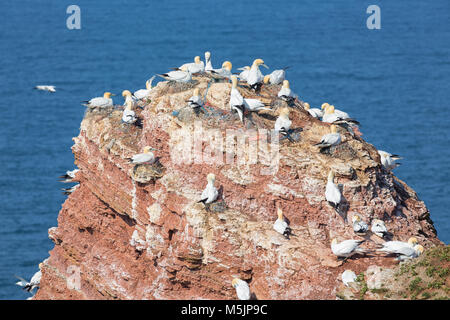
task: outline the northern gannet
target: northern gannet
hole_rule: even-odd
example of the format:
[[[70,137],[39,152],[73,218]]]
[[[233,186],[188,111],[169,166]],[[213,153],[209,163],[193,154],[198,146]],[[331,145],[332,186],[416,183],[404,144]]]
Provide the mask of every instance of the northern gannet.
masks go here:
[[[205,71],[209,71],[213,70],[212,64],[211,61],[211,55],[209,51],[208,51],[206,52],[205,53]]]
[[[113,106],[113,101],[111,97],[115,95],[109,92],[105,92],[103,96],[104,97],[98,97],[90,99],[92,100],[87,101],[83,101],[85,106],[92,109],[99,108],[101,108]]]
[[[267,84],[278,84],[282,83],[285,79],[285,70],[289,68],[290,67],[285,67],[285,68],[277,70],[274,70],[272,73],[265,76],[264,77],[264,83]]]
[[[335,175],[333,171],[330,171],[328,175],[328,179],[326,187],[325,196],[329,204],[337,210],[339,205],[341,201],[341,193],[338,187],[334,182],[334,177]]]
[[[41,91],[56,92],[55,86],[47,85],[38,85],[33,88]]]
[[[241,72],[238,76],[240,80],[247,82],[248,74],[250,70],[250,67],[248,66],[246,66],[244,67],[236,69],[241,71]]]
[[[378,150],[378,152],[380,156],[383,167],[390,171],[391,170],[399,166],[401,164],[394,161],[401,159],[403,159],[401,157],[397,155],[393,155],[387,152],[380,150]]]
[[[184,82],[188,82],[192,80],[192,75],[190,71],[186,68],[182,68],[184,69],[169,72],[164,74],[159,74],[157,75],[169,81]]]
[[[278,218],[275,222],[273,226],[274,230],[281,234],[282,235],[288,240],[291,233],[291,231],[292,231],[288,224],[285,220],[283,216],[282,209],[280,208],[278,208],[277,215],[278,213]]]
[[[384,221],[378,219],[374,219],[372,222],[371,227],[371,231],[378,236],[382,238],[386,235],[388,234],[387,228],[386,227]]]
[[[237,112],[242,123],[244,121],[243,117],[245,109],[244,100],[242,96],[237,88],[237,78],[234,74],[231,77],[232,85],[232,89],[231,87],[229,106],[230,104],[230,110],[233,112]]]
[[[341,277],[342,281],[344,284],[344,285],[348,287],[350,283],[355,282],[357,278],[356,274],[351,270],[346,270],[342,273]]]
[[[41,270],[39,270],[39,271],[35,273],[29,282],[20,277],[16,276],[20,281],[16,282],[16,285],[21,286],[24,291],[30,292],[37,287],[39,287],[42,274]],[[39,269],[41,269],[43,265],[43,263],[40,263],[39,265]]]
[[[343,121],[359,125],[359,122],[349,117],[347,113],[343,112],[341,112],[337,113],[335,107],[332,105],[324,106],[325,112],[322,118],[322,121],[327,123],[331,123],[339,121]],[[324,105],[323,103],[322,108]]]
[[[239,300],[250,300],[251,295],[250,293],[250,289],[247,282],[237,278],[234,278],[232,281],[232,286],[235,288],[237,296]]]
[[[389,241],[385,242],[382,244],[382,248],[377,251],[389,252],[393,253],[398,250],[400,250],[404,247],[408,247],[412,248],[419,243],[415,237],[410,237],[407,242],[399,241]]]
[[[222,68],[218,69],[214,69],[210,70],[211,73],[215,75],[229,79],[231,78],[232,74],[231,72],[232,68],[232,64],[230,61],[226,61],[222,63]]]
[[[134,92],[134,97],[139,100],[145,98],[150,94],[152,87],[152,83],[156,76],[152,76],[149,80],[146,81],[146,89],[140,89]]]
[[[297,96],[298,95],[294,94],[290,88],[290,84],[288,80],[284,80],[283,83],[282,87],[278,93],[278,97],[285,101],[290,103],[294,101]]]
[[[309,114],[315,118],[319,119],[320,118],[323,116],[323,111],[321,109],[315,108],[310,108],[310,107],[309,103],[305,102],[306,103],[303,103],[304,108]]]
[[[289,118],[289,112],[290,114],[289,108],[283,108],[280,110],[280,114],[276,121],[274,125],[274,129],[275,131],[280,133],[288,138],[291,142],[294,141],[290,135],[289,132],[292,123],[290,119]]]
[[[359,245],[366,241],[364,240],[345,240],[339,243],[338,243],[337,239],[333,239],[331,243],[331,247],[333,254],[337,256],[338,257],[344,257],[346,258],[350,257],[355,254],[360,253],[364,253],[363,249],[359,248]]]
[[[396,254],[397,256],[397,260],[403,261],[404,260],[418,257],[419,255],[423,253],[424,249],[421,245],[417,244],[412,247],[411,245],[407,245],[394,247],[384,247],[376,251],[385,252],[391,254]]]
[[[193,96],[190,97],[189,100],[187,100],[189,107],[190,107],[196,112],[198,112],[199,108],[200,108],[203,106],[203,102],[201,97],[199,93],[199,89],[197,88],[195,88],[193,92]]]
[[[61,189],[65,195],[69,195],[75,191],[80,185],[81,184],[77,184],[69,188],[61,188]]]
[[[134,101],[132,93],[128,90],[123,90],[122,95],[125,99],[124,106],[128,104],[129,103],[131,103],[132,106],[134,106],[135,101]]]
[[[337,132],[337,128],[335,125],[331,125],[330,128],[330,133],[326,134],[322,137],[320,142],[314,145],[320,148],[320,152],[322,152],[327,149],[328,149],[333,146],[336,146],[341,143],[341,137],[340,133]]]
[[[355,233],[359,234],[363,234],[367,232],[369,227],[368,227],[367,223],[364,222],[359,215],[355,214],[354,214],[352,218],[353,229]]]
[[[215,180],[215,174],[211,173],[207,175],[207,184],[205,188],[202,193],[201,198],[198,202],[201,202],[205,204],[209,204],[216,200],[218,196],[218,191],[216,187],[214,186]]]
[[[153,151],[158,150],[149,146],[145,146],[143,150],[143,153],[134,155],[130,158],[125,158],[132,164],[144,164],[144,163],[148,164],[152,164],[156,161],[155,160],[154,154],[150,151]]]
[[[255,90],[257,92],[259,91],[263,83],[264,77],[260,70],[259,71],[259,66],[262,66],[268,69],[268,67],[263,63],[265,62],[261,59],[255,59],[251,67],[247,77],[247,83],[250,85],[251,89]]]
[[[74,179],[76,174],[79,170],[80,169],[75,169],[71,171],[66,171],[66,174],[59,176],[60,182],[69,183],[69,182],[73,182],[73,178]]]
[[[205,70],[205,66],[203,60],[202,62],[200,56],[196,56],[193,63],[188,63],[184,64],[178,68],[175,69],[178,70],[187,70],[192,74],[193,74],[206,71]]]
[[[245,109],[251,112],[254,112],[264,110],[272,110],[269,108],[265,106],[267,105],[257,99],[244,98],[244,105]]]
[[[129,100],[126,102],[126,106],[124,110],[123,111],[122,122],[128,124],[132,124],[136,122],[138,118],[137,119],[135,112],[131,109],[133,109],[133,101],[131,100]]]

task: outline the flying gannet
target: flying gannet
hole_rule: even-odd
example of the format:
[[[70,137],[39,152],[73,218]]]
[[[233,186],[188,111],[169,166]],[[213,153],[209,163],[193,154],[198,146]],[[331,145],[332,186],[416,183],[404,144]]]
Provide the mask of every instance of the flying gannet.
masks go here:
[[[290,88],[290,84],[288,80],[284,80],[283,83],[282,87],[278,93],[278,97],[285,101],[289,103],[292,103],[297,97],[297,95],[293,93],[291,89]]]
[[[92,99],[88,101],[84,101],[83,105],[87,107],[92,109],[109,107],[113,106],[113,101],[111,97],[115,95],[109,92],[105,92],[103,96],[104,97],[100,97],[92,98]]]
[[[274,230],[281,234],[282,235],[287,239],[289,239],[289,235],[290,237],[292,231],[288,224],[285,220],[283,216],[283,213],[281,208],[278,208],[277,215],[278,213],[278,218],[275,222],[273,226]]]
[[[232,68],[232,64],[230,61],[226,61],[222,63],[222,68],[218,69],[214,69],[210,70],[211,73],[215,75],[229,79],[231,79],[232,74],[231,72]]]
[[[208,50],[204,55],[205,55],[205,71],[209,71],[213,70],[212,64],[211,61],[211,54]]]
[[[261,87],[263,83],[264,77],[260,70],[259,71],[259,66],[262,66],[268,69],[268,66],[263,63],[265,62],[261,59],[255,59],[251,67],[247,77],[247,83],[250,85],[251,89],[255,90],[255,92],[259,92]]]
[[[344,285],[348,287],[350,283],[355,282],[357,278],[356,274],[351,270],[346,270],[342,273],[341,277],[342,281],[344,284]]]
[[[364,222],[359,215],[355,214],[354,214],[352,218],[353,229],[355,233],[359,234],[363,234],[367,232],[369,227],[368,227],[367,223]]]
[[[290,67],[285,67],[285,68],[277,70],[274,70],[272,73],[265,76],[264,77],[264,83],[267,84],[278,84],[282,83],[285,79],[285,70],[286,70]]]
[[[234,278],[232,281],[232,286],[235,288],[237,296],[239,300],[250,300],[251,295],[250,293],[250,289],[247,282],[237,278]]]
[[[126,124],[132,124],[136,122],[138,118],[137,119],[135,112],[131,109],[133,109],[133,102],[132,100],[128,100],[126,103],[126,106],[124,110],[123,111],[122,122]]]
[[[395,161],[403,158],[397,155],[393,155],[387,152],[380,150],[378,150],[381,160],[381,163],[385,169],[386,168],[389,172],[390,171],[399,166],[402,163],[396,163]]]
[[[345,240],[339,243],[338,243],[337,239],[333,239],[331,243],[331,247],[333,254],[337,256],[338,257],[343,257],[347,258],[350,257],[355,254],[360,253],[365,253],[363,249],[359,248],[359,245],[366,241],[364,240]]]
[[[190,107],[197,113],[202,106],[203,106],[203,102],[201,97],[199,93],[199,89],[197,88],[195,88],[193,92],[193,96],[190,97],[189,100],[187,100],[189,107]]]
[[[79,170],[80,169],[75,169],[71,171],[66,171],[66,174],[62,175],[58,177],[60,182],[68,183],[73,182],[73,178],[74,179],[76,174]]]
[[[149,80],[146,81],[146,89],[140,89],[134,92],[134,97],[139,100],[146,98],[150,93],[152,88],[152,83],[156,76],[152,76]]]
[[[61,188],[61,189],[65,195],[69,195],[75,191],[80,185],[81,184],[77,184],[69,188]]]
[[[328,175],[328,179],[326,187],[325,195],[326,199],[331,206],[337,210],[339,205],[341,201],[341,193],[338,187],[334,182],[334,179],[335,175],[333,171],[330,171]]]
[[[337,126],[332,124],[330,127],[330,133],[326,134],[322,137],[320,142],[314,145],[320,148],[320,152],[322,152],[334,146],[340,145],[341,141],[341,137],[340,133],[337,132]]]
[[[55,92],[56,92],[55,86],[47,85],[38,85],[33,88],[41,91]]]
[[[241,72],[238,76],[240,80],[247,82],[248,76],[249,70],[250,72],[250,67],[248,66],[246,66],[244,67],[236,69],[241,71]]]
[[[323,111],[321,109],[315,108],[310,108],[310,107],[309,103],[305,102],[306,103],[303,103],[304,108],[309,114],[315,118],[319,119],[320,118],[323,116]]]
[[[289,118],[289,112],[290,114],[289,108],[282,108],[279,116],[275,122],[274,129],[275,131],[280,133],[288,138],[290,142],[294,141],[290,135],[289,131],[292,123],[290,119]]]
[[[21,286],[24,291],[30,292],[34,289],[38,287],[39,287],[42,274],[41,269],[43,265],[43,263],[41,263],[40,262],[39,267],[40,270],[34,274],[30,281],[28,282],[24,279],[20,277],[16,276],[20,281],[16,282],[16,285]]]
[[[203,60],[202,62],[200,56],[196,56],[193,63],[188,63],[184,64],[178,68],[175,69],[178,70],[187,70],[192,74],[193,74],[206,71],[205,70],[205,66]]]
[[[134,155],[130,158],[125,158],[132,164],[152,164],[155,162],[155,158],[153,153],[150,151],[153,151],[158,150],[149,146],[145,146],[143,150],[143,153]]]
[[[190,71],[186,68],[184,68],[180,70],[171,71],[167,73],[163,74],[159,74],[157,75],[169,81],[184,82],[190,82],[192,79],[192,75]]]
[[[389,233],[385,225],[384,221],[378,219],[374,219],[372,222],[371,227],[371,231],[378,236],[382,238]]]
[[[218,196],[218,191],[216,187],[214,186],[215,182],[215,174],[211,173],[207,175],[207,184],[201,195],[201,199],[197,202],[201,202],[205,204],[209,204],[216,200]]]

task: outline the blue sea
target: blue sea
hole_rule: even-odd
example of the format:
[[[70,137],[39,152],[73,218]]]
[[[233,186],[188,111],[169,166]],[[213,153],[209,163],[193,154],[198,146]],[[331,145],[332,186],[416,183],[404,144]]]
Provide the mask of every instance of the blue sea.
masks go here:
[[[449,137],[450,65],[450,2],[446,0],[420,1],[340,0],[268,1],[190,1],[186,0],[156,1],[19,0],[0,2],[0,100],[0,203],[0,299],[23,299],[30,296],[15,285],[15,274],[30,278],[38,269],[37,264],[47,257],[53,245],[46,234],[49,228],[57,225],[57,215],[67,196],[62,195],[57,177],[69,169],[73,169],[72,138],[78,135],[84,109],[79,102],[109,91],[117,94],[116,103],[122,103],[121,90],[142,88],[150,76],[191,61],[193,57],[211,50],[213,65],[218,68],[224,60],[231,60],[234,69],[251,63],[254,58],[262,58],[272,70],[288,66],[287,76],[294,91],[315,107],[326,101],[345,111],[362,123],[363,138],[380,149],[403,156],[402,166],[395,170],[396,175],[416,190],[420,198],[427,204],[441,240],[450,243],[450,141]],[[66,26],[67,6],[77,4],[81,10],[81,30],[69,30]],[[381,30],[369,30],[366,25],[368,6],[374,4],[381,8]],[[37,84],[48,84],[57,86],[56,94],[32,89]]]

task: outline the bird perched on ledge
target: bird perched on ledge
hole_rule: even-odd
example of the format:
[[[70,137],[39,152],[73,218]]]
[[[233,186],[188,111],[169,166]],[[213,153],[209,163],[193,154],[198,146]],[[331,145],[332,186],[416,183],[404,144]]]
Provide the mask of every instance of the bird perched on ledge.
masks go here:
[[[261,88],[262,84],[263,86],[264,77],[260,70],[259,71],[259,66],[262,66],[268,69],[268,66],[263,63],[265,62],[261,59],[255,59],[251,67],[247,77],[247,83],[251,86],[249,87],[255,91],[255,92],[259,92]]]
[[[273,226],[274,230],[281,234],[287,239],[289,240],[289,236],[290,236],[292,231],[288,224],[285,220],[283,216],[283,213],[281,208],[278,208],[277,215],[278,213],[278,218],[274,224]]]
[[[274,70],[272,73],[265,76],[264,77],[264,84],[278,84],[282,83],[285,79],[285,70],[286,70],[290,67],[285,67],[285,68],[277,70]]]
[[[321,109],[315,108],[310,108],[310,107],[309,103],[305,102],[303,105],[304,109],[313,117],[318,119],[322,117],[323,115],[323,113]]]
[[[354,214],[352,218],[353,229],[355,233],[359,234],[363,234],[367,232],[369,227],[368,227],[367,223],[364,222],[359,215],[355,214]]]
[[[287,102],[290,104],[294,102],[294,101],[297,96],[298,95],[294,94],[290,88],[290,84],[288,80],[284,80],[283,83],[282,87],[278,93],[278,97]]]
[[[390,171],[401,165],[400,163],[396,163],[395,161],[403,158],[399,156],[391,154],[387,152],[380,150],[378,150],[378,152],[380,156],[381,162],[384,168]]]
[[[323,153],[323,152],[331,147],[339,145],[341,142],[341,137],[340,133],[337,132],[337,128],[336,125],[331,125],[330,128],[330,133],[324,135],[319,143],[318,143],[314,145],[320,148],[320,152]]]
[[[371,231],[376,235],[382,238],[384,238],[388,233],[388,231],[385,225],[384,221],[378,219],[374,219],[372,222],[371,227]]]
[[[213,78],[214,76],[217,80],[217,76],[223,78],[230,79],[232,75],[231,71],[232,69],[232,64],[230,61],[226,61],[222,63],[222,68],[209,70],[209,72],[213,74]]]
[[[208,50],[204,55],[205,55],[205,71],[207,72],[213,70],[211,59],[211,54]]]
[[[177,70],[187,70],[192,74],[193,74],[206,71],[205,70],[205,66],[203,60],[202,62],[200,56],[196,56],[193,63],[188,63],[184,64],[178,68],[174,69]]]
[[[111,97],[115,95],[109,92],[105,92],[103,96],[104,97],[99,97],[93,98],[88,101],[84,101],[83,105],[87,107],[92,109],[109,107],[113,106],[113,101]]]
[[[207,175],[207,184],[205,188],[202,193],[201,198],[198,202],[201,202],[205,204],[209,204],[216,200],[218,196],[218,191],[216,187],[214,186],[215,180],[215,174],[211,173]]]
[[[152,83],[156,76],[152,76],[151,78],[146,81],[146,89],[140,89],[134,92],[134,97],[139,100],[146,98],[150,93],[152,88]]]
[[[289,141],[293,142],[294,140],[290,135],[289,131],[291,126],[292,122],[289,118],[289,114],[290,112],[289,108],[283,108],[280,110],[280,114],[279,116],[275,122],[274,126],[274,130],[285,136],[289,139]]]
[[[202,106],[203,108],[203,102],[201,97],[199,93],[199,88],[195,88],[193,92],[193,96],[192,96],[187,100],[189,107],[190,107],[197,113]]]
[[[190,82],[192,79],[192,75],[190,71],[186,68],[182,68],[181,70],[171,71],[167,73],[163,74],[159,74],[157,75],[169,81],[184,82]]]
[[[325,197],[328,202],[331,206],[337,210],[341,201],[342,197],[341,198],[341,193],[338,187],[334,182],[334,179],[335,175],[333,171],[330,171],[328,175],[327,185],[326,186]]]
[[[232,281],[232,286],[235,288],[237,296],[239,300],[250,300],[251,295],[250,293],[250,289],[247,282],[237,278],[234,278]]]
[[[133,106],[133,101],[131,100],[129,100],[126,102],[126,106],[124,110],[123,111],[122,122],[126,124],[132,124],[136,122],[138,118],[136,116],[135,112],[132,110]]]
[[[366,253],[363,249],[358,247],[366,240],[345,240],[339,243],[338,243],[337,239],[333,239],[331,243],[331,247],[333,254],[337,256],[338,257],[343,257],[348,258],[354,255],[355,254],[362,253]]]
[[[155,160],[154,154],[150,151],[153,151],[158,150],[149,146],[145,146],[143,150],[143,153],[134,155],[130,158],[125,158],[132,164],[144,164],[144,163],[148,164],[152,164],[156,161]]]
[[[79,170],[80,169],[75,169],[71,171],[66,171],[66,174],[59,176],[60,182],[68,183],[73,182],[73,178],[74,179],[76,174]]]

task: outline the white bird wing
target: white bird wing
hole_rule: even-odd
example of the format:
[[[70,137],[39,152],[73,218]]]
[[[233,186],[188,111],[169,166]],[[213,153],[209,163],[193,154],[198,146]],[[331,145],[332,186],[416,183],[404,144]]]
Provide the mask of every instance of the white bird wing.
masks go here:
[[[279,219],[277,219],[274,224],[273,227],[278,233],[283,234],[285,234],[284,233],[288,227],[288,226],[287,222]]]
[[[137,119],[135,115],[135,112],[132,110],[125,109],[123,112],[122,121],[126,123],[132,123],[136,121]]]
[[[262,82],[264,77],[263,76],[261,72],[258,67],[254,68],[252,67],[249,72],[247,78],[247,83],[250,85],[254,85],[254,84]]]
[[[326,187],[325,196],[327,201],[330,202],[337,204],[339,204],[341,201],[341,194],[339,189],[332,181],[328,181]]]
[[[281,69],[280,70],[276,70],[271,73],[270,76],[270,83],[275,84],[279,84],[285,80],[285,71]]]
[[[132,158],[132,163],[138,163],[153,162],[151,161],[155,158],[154,157],[153,153],[149,152],[150,153],[143,153],[135,155]]]
[[[251,111],[266,110],[270,110],[269,108],[265,107],[264,103],[257,99],[252,99],[244,98],[244,105],[246,109]]]
[[[150,92],[150,90],[144,89],[140,89],[136,91],[135,91],[133,95],[138,99],[142,99],[148,96]]]
[[[250,300],[250,289],[246,281],[241,280],[236,287],[236,291],[237,295],[240,300]]]
[[[340,253],[341,254],[349,254],[351,253],[359,246],[360,242],[359,240],[346,240],[334,246],[336,247],[336,251]]]
[[[275,131],[279,131],[283,128],[287,131],[289,130],[292,122],[288,119],[280,117],[278,117],[275,123],[274,127]]]
[[[30,285],[38,285],[40,284],[41,276],[42,278],[42,273],[40,270],[34,274],[30,281]]]
[[[231,90],[230,99],[230,106],[239,106],[244,104],[244,100],[242,96],[238,90],[234,88]]]

